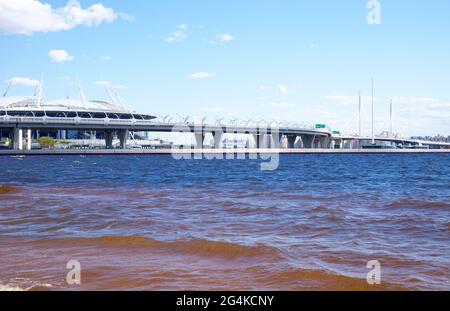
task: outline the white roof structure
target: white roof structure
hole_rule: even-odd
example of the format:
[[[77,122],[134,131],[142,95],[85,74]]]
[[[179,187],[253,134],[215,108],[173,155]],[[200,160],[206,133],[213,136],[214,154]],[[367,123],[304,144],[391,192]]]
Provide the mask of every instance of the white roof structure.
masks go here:
[[[45,100],[42,96],[42,80],[34,96],[7,96],[8,88],[3,97],[0,97],[0,118],[3,119],[11,117],[54,118],[60,118],[71,119],[75,118],[90,119],[104,119],[106,122],[108,119],[127,120],[142,120],[146,121],[155,119],[157,117],[147,114],[137,113],[128,109],[117,94],[113,92],[107,87],[105,87],[111,101],[87,100],[78,82],[78,86],[80,93],[80,98],[68,98],[52,100]]]
[[[110,98],[110,102],[104,101],[88,100],[86,99],[82,88],[78,80],[77,81],[80,97],[79,99],[75,98],[69,98],[46,101],[42,99],[43,87],[43,82],[42,78],[38,86],[37,85],[36,95],[32,97],[28,96],[7,96],[11,83],[2,97],[0,97],[0,110],[12,110],[52,111],[72,111],[103,112],[112,112],[127,113],[131,112],[125,106],[117,94],[111,91],[109,87],[105,85],[105,88]]]
[[[128,112],[124,106],[104,101],[95,101],[91,100],[84,102],[80,99],[60,99],[48,101],[42,101],[39,105],[37,99],[33,97],[17,96],[12,97],[0,97],[0,109],[3,110],[43,110],[47,111],[54,110],[60,110],[67,111],[67,110],[88,111],[121,112]]]

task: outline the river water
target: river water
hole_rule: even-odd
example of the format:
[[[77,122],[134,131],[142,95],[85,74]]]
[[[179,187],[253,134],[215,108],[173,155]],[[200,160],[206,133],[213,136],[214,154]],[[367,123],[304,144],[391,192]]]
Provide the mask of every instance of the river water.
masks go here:
[[[168,156],[60,156],[0,157],[0,289],[65,290],[450,290],[450,157],[446,154],[394,155],[281,155],[279,169],[272,171],[261,171],[259,160],[175,160]],[[75,260],[81,264],[81,285],[69,285],[66,280],[69,260]],[[381,285],[369,285],[366,280],[369,270],[366,263],[375,259],[381,264]]]

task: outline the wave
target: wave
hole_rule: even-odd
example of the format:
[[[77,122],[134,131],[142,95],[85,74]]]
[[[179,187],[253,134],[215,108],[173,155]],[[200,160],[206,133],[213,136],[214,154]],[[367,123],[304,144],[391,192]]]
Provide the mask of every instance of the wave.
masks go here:
[[[15,292],[28,291],[49,291],[52,286],[48,284],[40,285],[34,285],[27,287],[18,285],[10,284],[4,285],[0,284],[0,292],[6,292],[11,291]]]
[[[21,288],[17,286],[9,285],[1,285],[0,283],[0,292],[9,291],[25,291],[26,289]]]
[[[0,185],[0,194],[10,194],[17,193],[22,191],[22,188],[16,186],[6,185]]]
[[[66,246],[73,247],[74,245],[81,246],[88,246],[112,248],[130,247],[147,249],[152,248],[159,250],[164,251],[211,257],[224,257],[228,258],[247,257],[271,256],[275,257],[279,254],[277,249],[273,247],[262,245],[257,245],[251,246],[227,242],[213,241],[209,240],[195,239],[183,241],[160,241],[145,237],[119,236],[106,236],[108,237],[90,238],[75,238],[59,239],[31,242],[33,244],[40,243],[50,244],[52,246]]]
[[[403,291],[409,290],[408,288],[393,284],[383,281],[382,285],[373,286],[368,284],[365,278],[359,278],[334,274],[325,270],[310,270],[298,268],[293,269],[288,269],[271,273],[266,273],[264,278],[268,281],[261,280],[269,287],[278,286],[288,290],[294,290],[298,291],[305,290],[345,291],[365,291],[380,290],[384,291],[388,290]]]
[[[403,200],[399,200],[388,204],[384,207],[389,208],[409,208],[430,209],[449,209],[450,207],[450,203],[445,202],[427,201],[404,199]]]

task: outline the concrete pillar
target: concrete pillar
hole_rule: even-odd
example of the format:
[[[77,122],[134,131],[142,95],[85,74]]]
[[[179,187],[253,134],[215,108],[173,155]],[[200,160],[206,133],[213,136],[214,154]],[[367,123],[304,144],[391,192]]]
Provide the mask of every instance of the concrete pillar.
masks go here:
[[[249,149],[253,148],[252,147],[250,136],[247,136],[246,144],[246,148]]]
[[[195,138],[196,142],[196,148],[201,149],[203,148],[204,144],[205,134],[203,133],[194,133]]]
[[[25,149],[30,150],[32,149],[32,133],[31,129],[27,129],[27,148]]]
[[[319,147],[322,149],[327,149],[328,147],[329,141],[329,137],[323,136],[319,138]]]
[[[19,148],[19,143],[18,139],[19,133],[19,129],[17,128],[13,128],[15,129],[11,129],[9,134],[9,138],[11,142],[11,148],[15,150],[18,150]]]
[[[23,131],[24,130],[20,129],[18,131],[18,148],[19,150],[23,150]]]
[[[264,135],[260,135],[261,142],[260,143],[260,147],[263,148],[270,148],[271,146],[271,135],[267,134],[262,134]]]
[[[122,149],[126,149],[127,139],[128,141],[129,135],[129,130],[127,129],[123,130],[119,130],[118,132],[118,136],[120,141],[120,148]]]
[[[214,148],[218,149],[220,146],[223,136],[223,132],[221,131],[213,131],[212,134],[214,141]]]
[[[287,140],[287,147],[288,149],[292,149],[295,148],[295,143],[297,139],[297,136],[295,135],[288,135],[286,136]]]
[[[262,147],[265,148],[271,148],[272,146],[272,136],[269,134],[264,134],[263,137],[263,143]]]
[[[281,140],[282,136],[278,133],[279,134],[273,134],[273,133],[269,136],[271,137],[270,142],[270,147],[273,148],[280,148],[281,144]]]
[[[301,137],[303,144],[303,148],[310,149],[314,148],[314,143],[316,136],[314,135],[301,135]]]
[[[109,130],[110,131],[106,131],[104,132],[105,138],[106,148],[108,149],[112,149],[113,147],[113,132]]]
[[[259,149],[261,145],[261,135],[255,134],[253,134],[253,138],[255,143],[255,148]]]
[[[279,144],[278,142],[278,144],[273,140],[272,135],[268,134],[253,134],[253,136],[256,146],[257,149],[262,148],[269,148],[272,146],[278,146]]]

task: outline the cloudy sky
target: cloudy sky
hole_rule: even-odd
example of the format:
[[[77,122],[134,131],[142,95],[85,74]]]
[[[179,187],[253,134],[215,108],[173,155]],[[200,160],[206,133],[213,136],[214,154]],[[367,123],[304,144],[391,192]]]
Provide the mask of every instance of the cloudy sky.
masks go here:
[[[206,116],[211,120],[220,117],[230,118],[299,121],[314,123],[326,123],[334,129],[352,133],[357,131],[358,90],[363,92],[365,119],[369,121],[371,79],[375,79],[375,128],[377,132],[388,129],[389,100],[395,103],[395,131],[407,135],[450,134],[450,0],[419,1],[399,0],[381,0],[381,25],[367,23],[368,0],[331,1],[327,0],[216,0],[92,1],[0,0],[0,80],[4,89],[12,82],[9,95],[33,95],[37,81],[44,75],[45,99],[65,98],[68,89],[70,96],[78,97],[74,81],[79,78],[90,99],[108,99],[103,85],[114,87],[134,110],[162,115],[187,116]],[[365,122],[365,133],[369,134],[370,124]]]

